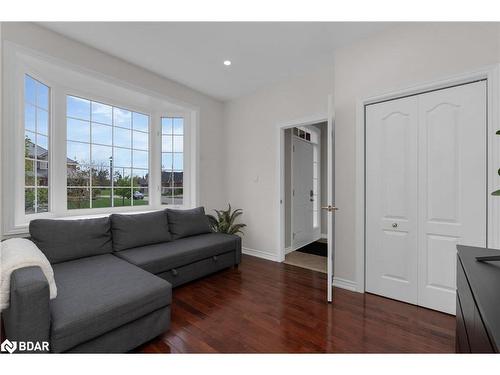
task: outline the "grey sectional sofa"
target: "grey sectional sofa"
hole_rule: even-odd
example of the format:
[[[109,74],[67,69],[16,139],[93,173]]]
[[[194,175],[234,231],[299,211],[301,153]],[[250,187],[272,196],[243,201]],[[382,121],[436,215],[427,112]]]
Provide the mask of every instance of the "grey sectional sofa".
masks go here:
[[[50,300],[48,282],[39,267],[29,267],[15,270],[11,277],[10,308],[2,312],[7,339],[19,341],[49,341],[51,352],[127,352],[170,329],[171,288],[228,267],[239,264],[241,259],[241,239],[237,236],[211,232],[204,211],[201,207],[193,210],[166,210],[143,214],[123,215],[114,214],[104,218],[79,220],[33,220],[30,224],[31,238],[44,253],[53,266],[58,293],[56,299]]]

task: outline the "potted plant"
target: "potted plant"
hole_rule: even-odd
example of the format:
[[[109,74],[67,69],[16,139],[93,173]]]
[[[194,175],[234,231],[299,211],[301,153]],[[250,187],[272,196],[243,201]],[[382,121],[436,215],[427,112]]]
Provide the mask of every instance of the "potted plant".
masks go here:
[[[227,210],[213,210],[216,212],[216,216],[212,215],[207,215],[210,223],[211,228],[214,232],[230,234],[236,234],[240,233],[243,234],[242,229],[247,225],[240,223],[235,223],[236,219],[243,213],[241,209],[235,209],[233,212],[230,203]]]

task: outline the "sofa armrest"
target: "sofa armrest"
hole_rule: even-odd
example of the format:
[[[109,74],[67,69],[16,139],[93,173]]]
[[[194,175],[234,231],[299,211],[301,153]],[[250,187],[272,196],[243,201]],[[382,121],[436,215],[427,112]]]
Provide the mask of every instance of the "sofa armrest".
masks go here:
[[[50,310],[49,303],[50,295],[48,282],[40,267],[34,266],[17,269],[12,272],[10,283],[10,304],[9,308],[2,312],[4,320],[6,337],[10,340],[21,341],[49,341],[50,331]]]

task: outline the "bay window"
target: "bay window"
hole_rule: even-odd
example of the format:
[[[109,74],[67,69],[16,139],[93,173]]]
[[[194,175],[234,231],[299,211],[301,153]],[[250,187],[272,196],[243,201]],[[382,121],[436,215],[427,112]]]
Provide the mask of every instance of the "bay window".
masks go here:
[[[5,158],[2,170],[3,234],[26,233],[29,222],[37,218],[104,216],[114,212],[134,212],[160,209],[166,205],[170,207],[194,207],[197,203],[196,198],[197,125],[198,109],[184,104],[172,103],[171,99],[147,90],[77,69],[61,61],[45,60],[43,56],[7,44],[4,49],[6,75],[4,81],[6,95],[3,126],[2,151]]]

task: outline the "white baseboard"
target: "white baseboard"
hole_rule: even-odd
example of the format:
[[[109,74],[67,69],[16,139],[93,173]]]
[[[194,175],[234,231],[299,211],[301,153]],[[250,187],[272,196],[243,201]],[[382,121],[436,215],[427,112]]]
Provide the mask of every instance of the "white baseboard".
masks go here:
[[[294,251],[295,249],[292,247],[288,247],[286,248],[285,249],[285,254],[288,254]]]
[[[334,277],[333,281],[333,285],[336,287],[344,289],[355,292],[358,292],[357,283],[350,280],[342,279],[343,278]]]
[[[243,247],[242,249],[242,253],[248,255],[268,260],[278,262],[280,262],[279,255],[275,254],[273,254],[259,250]]]
[[[321,238],[319,239],[327,239],[327,234],[322,234],[324,233],[320,234]]]

